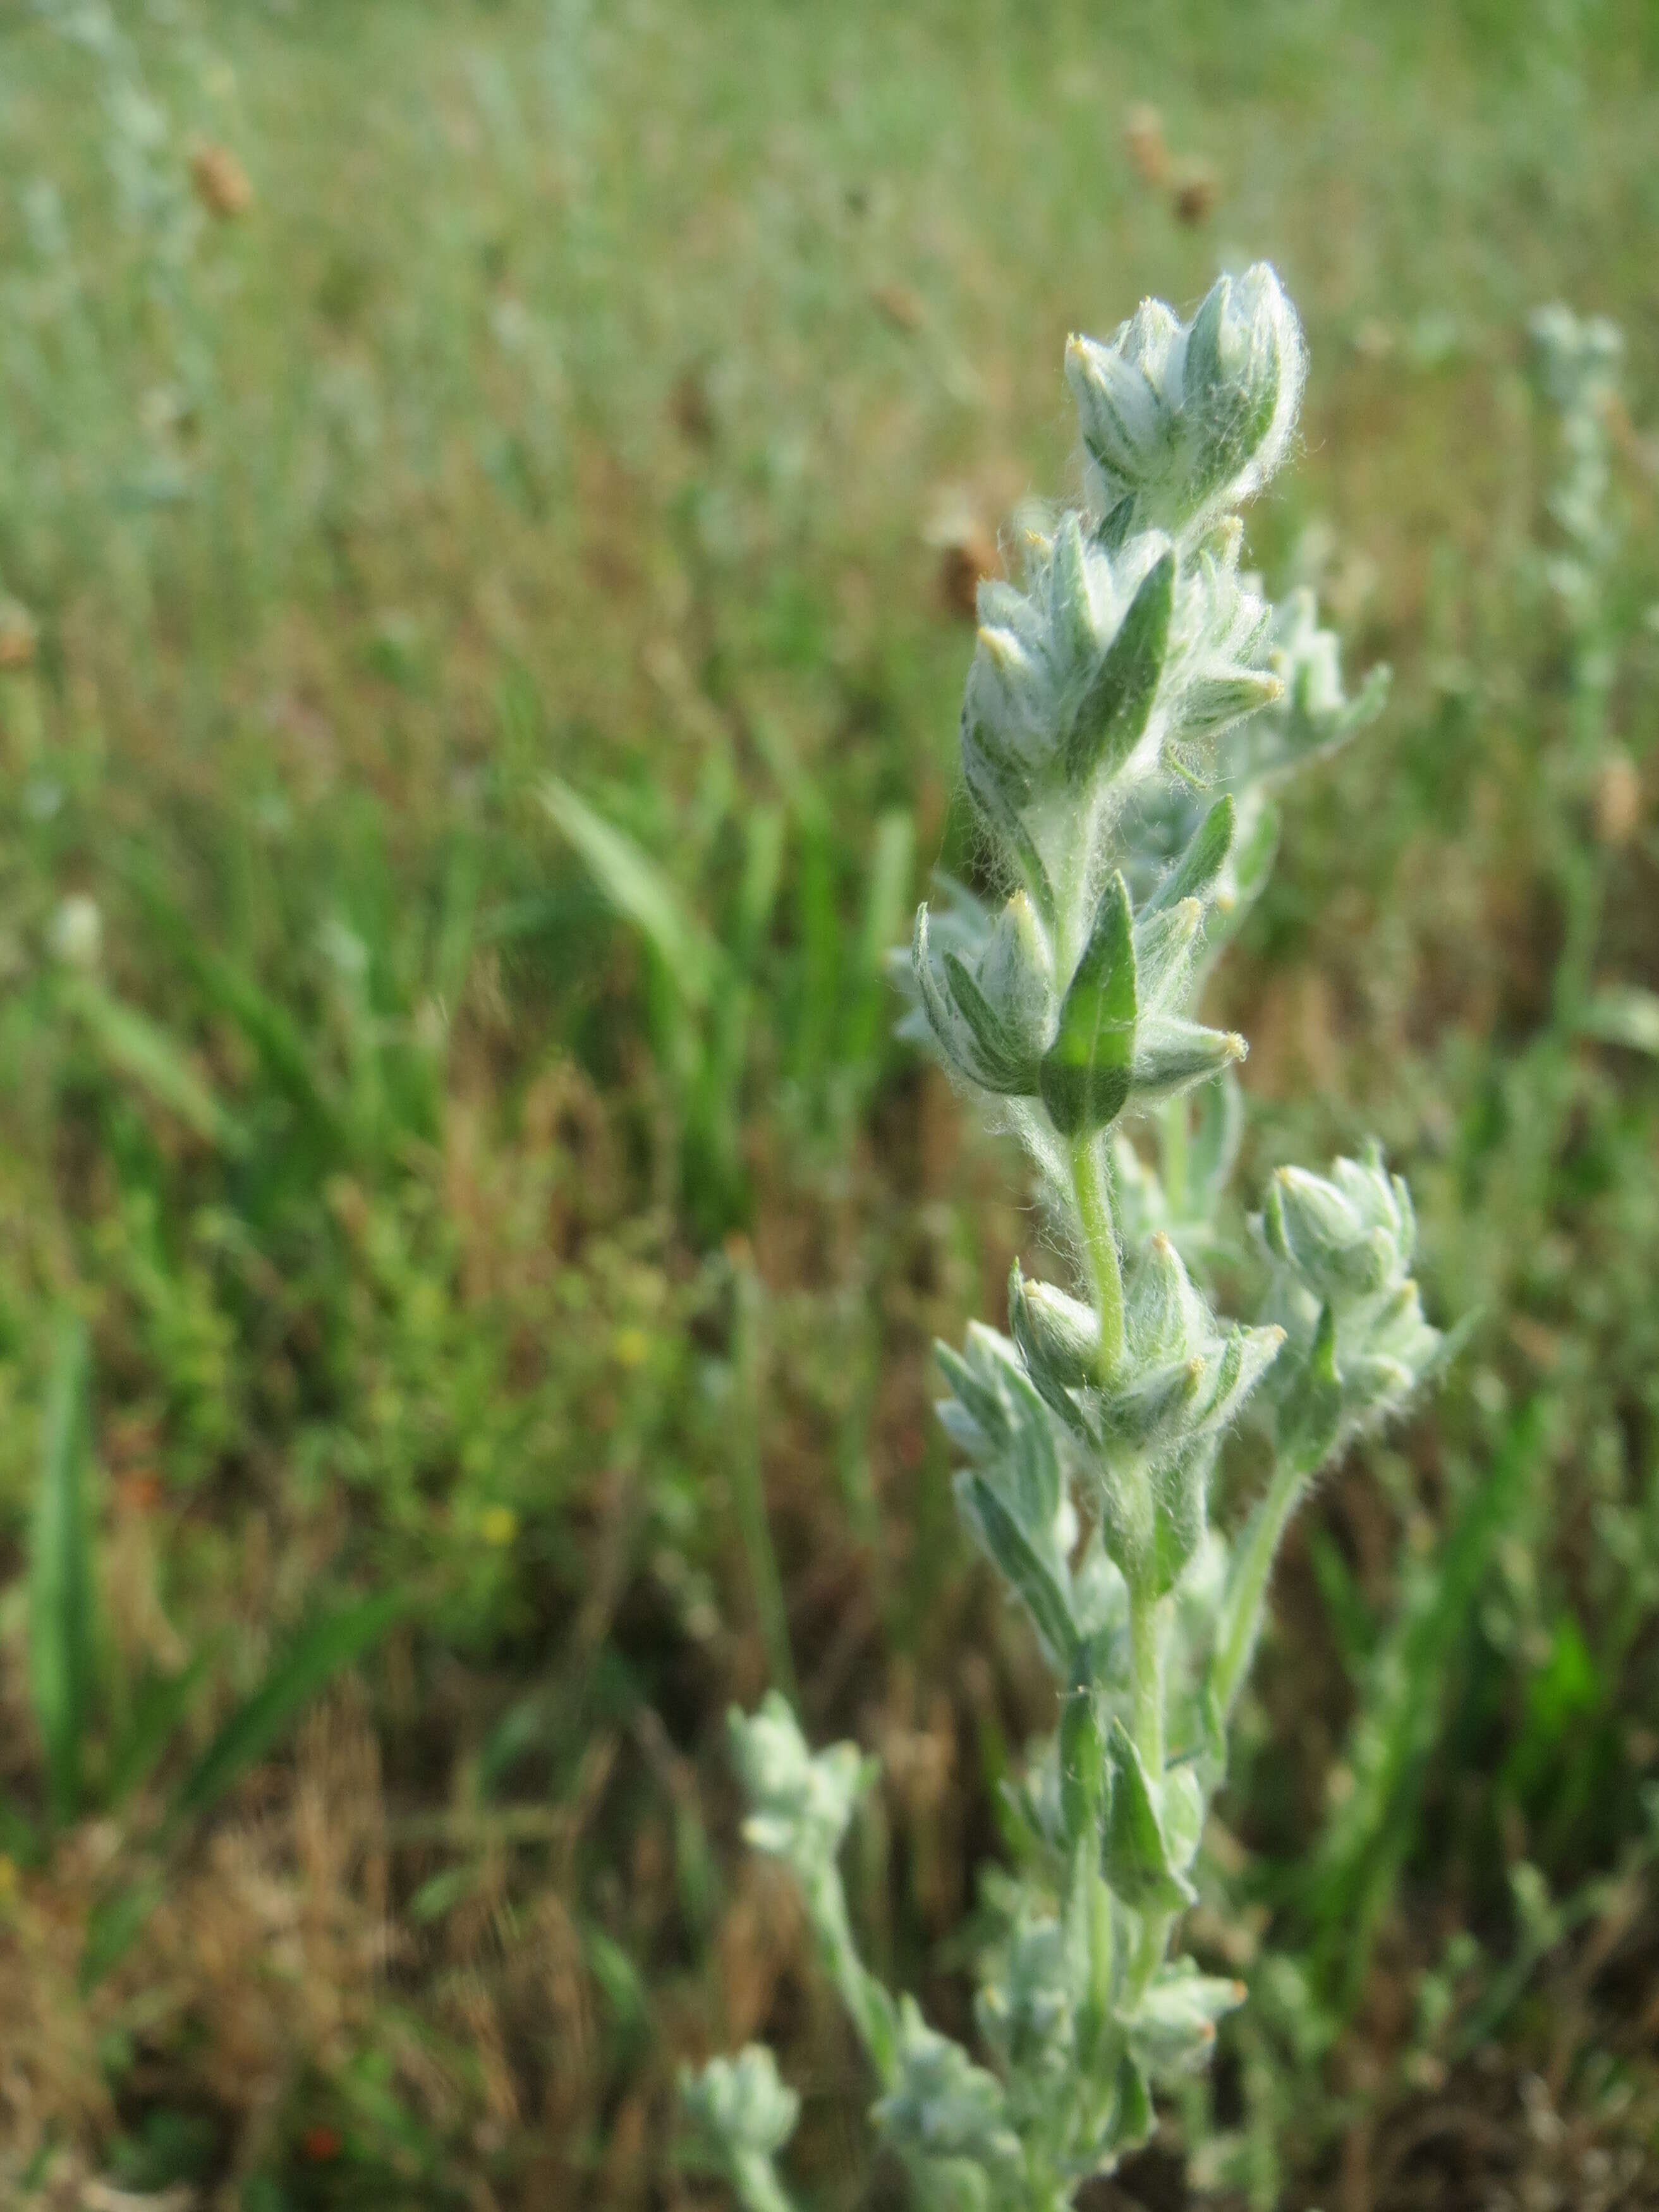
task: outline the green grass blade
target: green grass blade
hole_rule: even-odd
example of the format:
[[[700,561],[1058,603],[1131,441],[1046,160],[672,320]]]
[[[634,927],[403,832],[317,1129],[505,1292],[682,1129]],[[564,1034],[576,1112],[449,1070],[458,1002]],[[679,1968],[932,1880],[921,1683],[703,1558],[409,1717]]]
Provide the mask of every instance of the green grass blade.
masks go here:
[[[1633,986],[1610,988],[1597,994],[1585,1008],[1579,1022],[1582,1033],[1596,1040],[1618,1045],[1630,1050],[1659,1057],[1659,994]]]
[[[408,1592],[386,1592],[318,1620],[303,1631],[258,1688],[234,1711],[179,1790],[170,1809],[170,1827],[208,1812],[244,1772],[268,1753],[299,1715],[337,1674],[362,1657],[410,1607]]]
[[[80,1994],[86,1996],[118,1963],[133,1943],[165,1893],[166,1883],[161,1876],[152,1873],[101,1898],[89,1914],[78,1972]]]
[[[1540,1405],[1533,1401],[1516,1415],[1489,1473],[1473,1485],[1448,1531],[1433,1566],[1408,1588],[1399,1619],[1373,1653],[1359,1712],[1349,1731],[1349,1765],[1356,1783],[1312,1856],[1308,1895],[1316,1930],[1314,1954],[1317,1978],[1340,2006],[1352,2005],[1362,1984],[1376,1927],[1412,1843],[1428,1765],[1444,1728],[1448,1692],[1493,1554],[1505,1528],[1516,1523],[1547,1445]]]
[[[795,1026],[792,1055],[795,1075],[807,1097],[821,1104],[825,1094],[839,993],[842,927],[836,894],[836,860],[830,823],[821,807],[815,805],[801,812],[792,870],[797,932]]]
[[[744,824],[744,858],[730,941],[738,964],[747,974],[752,972],[765,942],[776,904],[783,864],[786,826],[782,811],[775,806],[757,806]]]
[[[212,1006],[234,1024],[255,1052],[269,1081],[319,1131],[337,1146],[343,1142],[339,1114],[318,1082],[312,1049],[293,1017],[232,960],[212,945],[170,898],[148,862],[129,858],[123,870],[152,926]]]
[[[550,816],[585,862],[610,903],[644,934],[684,999],[696,1008],[706,1005],[712,993],[718,961],[716,951],[700,926],[685,912],[672,886],[653,860],[633,840],[604,819],[557,778],[551,778],[543,786],[543,800]]]
[[[67,979],[64,994],[112,1073],[140,1086],[194,1133],[224,1152],[238,1156],[248,1148],[246,1132],[191,1066],[186,1055],[167,1031],[144,1014],[115,997],[88,977]]]
[[[152,1675],[139,1686],[128,1727],[112,1753],[102,1796],[112,1811],[149,1778],[179,1728],[206,1673],[207,1656],[204,1653],[176,1675]]]
[[[878,820],[857,941],[855,969],[849,981],[843,1041],[846,1060],[861,1071],[877,1055],[885,1018],[890,1014],[893,994],[885,964],[888,950],[905,936],[911,903],[915,840],[913,819],[908,810],[896,809],[884,812]]]
[[[51,1378],[30,1546],[28,1603],[29,1675],[33,1711],[46,1750],[53,1816],[60,1822],[74,1819],[81,1797],[84,1741],[91,1704],[94,1600],[88,1520],[87,1474],[90,1454],[90,1355],[87,1329],[78,1316],[60,1322]]]

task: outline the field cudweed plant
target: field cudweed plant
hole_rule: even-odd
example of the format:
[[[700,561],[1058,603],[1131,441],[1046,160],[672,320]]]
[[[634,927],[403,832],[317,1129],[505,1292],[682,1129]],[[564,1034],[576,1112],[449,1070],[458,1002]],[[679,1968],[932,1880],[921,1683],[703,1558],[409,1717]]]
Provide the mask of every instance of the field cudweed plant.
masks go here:
[[[1246,1043],[1194,1018],[1204,977],[1263,884],[1278,836],[1275,787],[1290,770],[1345,738],[1380,703],[1381,675],[1350,702],[1309,594],[1273,609],[1241,565],[1238,512],[1285,456],[1305,367],[1299,323],[1270,268],[1213,287],[1189,325],[1150,301],[1106,344],[1073,339],[1066,362],[1086,453],[1087,505],[1026,538],[1024,584],[986,583],[961,727],[963,773],[1004,902],[995,912],[957,887],[915,917],[910,1024],[1025,1142],[1078,1279],[1069,1290],[1012,1273],[1006,1335],[975,1323],[962,1352],[939,1347],[962,1518],[1024,1608],[1058,1684],[1058,1726],[1014,1793],[1030,1842],[975,2004],[983,2063],[874,1978],[858,1956],[836,1856],[873,1766],[848,1744],[814,1755],[781,1697],[732,1723],[753,1845],[787,1862],[878,2084],[872,2124],[908,2169],[919,2204],[973,2212],[1054,2212],[1150,2134],[1156,2087],[1206,2063],[1219,2020],[1246,1992],[1182,1956],[1176,1940],[1208,1805],[1225,1774],[1228,1723],[1252,1660],[1275,1553],[1294,1507],[1350,1437],[1399,1411],[1443,1353],[1413,1281],[1410,1196],[1374,1148],[1322,1174],[1280,1170],[1254,1221],[1262,1299],[1251,1320],[1219,1315],[1203,1286],[1240,1118],[1231,1070]],[[754,2047],[686,2084],[699,2153],[751,2212],[787,2205],[775,2164],[797,2111],[767,2051]],[[1265,1430],[1273,1469],[1264,1496],[1231,1543],[1210,1523],[1209,1486],[1224,1437],[1246,1414]],[[1130,1121],[1149,1124],[1156,1145],[1131,1146]]]

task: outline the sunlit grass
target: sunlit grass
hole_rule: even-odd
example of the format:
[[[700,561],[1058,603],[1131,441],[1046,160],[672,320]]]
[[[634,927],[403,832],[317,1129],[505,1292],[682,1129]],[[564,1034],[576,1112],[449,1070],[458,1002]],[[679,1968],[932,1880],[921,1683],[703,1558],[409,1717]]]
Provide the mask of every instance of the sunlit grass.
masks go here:
[[[1621,1862],[1656,1747],[1642,1735],[1654,1599],[1652,1086],[1645,1062],[1600,1046],[1564,1128],[1540,1142],[1516,1073],[1544,1017],[1558,937],[1555,840],[1580,817],[1540,781],[1566,724],[1565,646],[1529,552],[1547,455],[1519,373],[1525,314],[1540,299],[1623,322],[1632,422],[1619,483],[1632,517],[1612,710],[1641,775],[1635,826],[1611,849],[1605,981],[1659,982],[1644,751],[1655,592],[1653,29],[1641,6],[710,7],[367,3],[121,10],[133,65],[165,111],[159,200],[136,209],[97,58],[29,9],[0,21],[0,2142],[136,2189],[210,2180],[252,2212],[334,2203],[640,2202],[665,2169],[674,2063],[765,2028],[807,2087],[806,2165],[858,2202],[859,2095],[796,1930],[729,1848],[721,1714],[767,1675],[752,1474],[813,1735],[853,1733],[884,1753],[854,1888],[872,1953],[948,2020],[965,1867],[984,1854],[1005,1745],[1045,1721],[1017,1628],[993,1611],[952,1534],[924,1358],[933,1333],[990,1310],[1029,1223],[946,1094],[873,1027],[867,924],[907,817],[917,869],[971,860],[949,806],[969,635],[939,577],[943,512],[1005,527],[1032,486],[1066,481],[1070,428],[1054,395],[1072,326],[1109,328],[1146,291],[1190,304],[1218,266],[1268,255],[1306,314],[1316,373],[1294,486],[1252,524],[1273,587],[1320,583],[1356,666],[1396,665],[1379,729],[1299,800],[1291,859],[1221,994],[1255,1038],[1261,1159],[1321,1155],[1358,1134],[1357,1099],[1426,1194],[1425,1265],[1444,1308],[1489,1316],[1439,1422],[1338,1481],[1281,1589],[1282,1637],[1228,1825],[1284,1956],[1329,1963],[1374,1904],[1377,1952],[1328,2063],[1276,1965],[1223,2077],[1296,2168],[1327,2156],[1315,2084],[1369,2100],[1381,2174],[1390,2130],[1449,2060],[1413,2023],[1431,1965],[1476,2020],[1528,1926],[1499,1869],[1536,1860],[1563,1899]],[[98,1589],[90,1771],[112,1757],[132,1682],[204,1670],[130,1816],[72,1821],[48,1846],[22,1575],[60,1304],[91,1333]],[[88,1998],[77,1987],[90,1917],[148,1871],[155,1820],[319,1603],[420,1594],[362,1672],[198,1831],[179,1836],[155,1913]],[[1585,1998],[1567,1948],[1494,2029],[1591,2114],[1650,2094],[1626,2059],[1630,1949]],[[548,777],[625,830],[743,994],[735,1043],[623,918],[548,814]],[[1215,176],[1216,203],[1185,224],[1122,133],[1152,101],[1172,159]],[[1477,1594],[1455,1620],[1416,1563],[1460,1545]],[[203,153],[222,148],[250,180],[240,212],[216,212]],[[1434,1689],[1428,1737],[1397,1725],[1399,1668]],[[101,950],[76,965],[64,901],[94,900]],[[1446,1948],[1461,1923],[1486,1948],[1460,1982]]]

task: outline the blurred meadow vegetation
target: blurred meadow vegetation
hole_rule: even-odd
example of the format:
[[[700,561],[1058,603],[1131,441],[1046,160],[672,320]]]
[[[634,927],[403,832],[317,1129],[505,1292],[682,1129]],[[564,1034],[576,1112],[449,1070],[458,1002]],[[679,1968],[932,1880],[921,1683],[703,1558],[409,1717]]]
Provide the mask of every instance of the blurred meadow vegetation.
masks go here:
[[[1434,1310],[1478,1317],[1448,1387],[1405,1432],[1352,1456],[1291,1545],[1237,1771],[1206,1849],[1194,1946],[1251,1984],[1215,2071],[1092,2207],[1597,2208],[1659,2203],[1659,839],[1652,742],[1659,689],[1659,17],[1640,0],[887,2],[495,0],[13,0],[0,46],[0,2198],[43,2208],[685,2208],[714,2202],[675,2163],[675,2068],[763,2034],[806,2098],[799,2172],[823,2212],[898,2202],[861,2135],[866,2086],[786,1887],[740,1845],[723,1714],[781,1684],[816,1741],[854,1734],[884,1762],[850,1870],[869,1954],[963,2031],[977,1861],[997,1851],[1003,1766],[1045,1714],[1042,1671],[956,1529],[927,1346],[987,1313],[1036,1231],[993,1143],[902,1045],[883,966],[935,856],[974,866],[951,783],[970,587],[1024,496],[1073,483],[1062,341],[1267,255],[1305,316],[1313,360],[1301,457],[1250,524],[1269,583],[1316,582],[1354,672],[1395,665],[1384,718],[1292,797],[1280,870],[1219,988],[1254,1050],[1245,1176],[1379,1134],[1417,1192]],[[1559,428],[1525,374],[1528,313],[1558,296],[1625,329],[1624,398],[1604,405],[1610,553],[1590,636],[1552,587]]]

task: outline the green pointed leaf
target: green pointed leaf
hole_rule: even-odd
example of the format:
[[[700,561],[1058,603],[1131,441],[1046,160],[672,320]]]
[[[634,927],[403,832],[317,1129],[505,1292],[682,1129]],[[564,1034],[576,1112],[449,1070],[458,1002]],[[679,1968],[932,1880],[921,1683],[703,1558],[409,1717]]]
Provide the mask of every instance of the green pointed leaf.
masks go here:
[[[80,1805],[84,1741],[90,1717],[93,1675],[94,1595],[88,1522],[88,1473],[90,1462],[90,1352],[86,1327],[77,1316],[66,1316],[58,1324],[44,1425],[42,1450],[30,1536],[28,1603],[29,1682],[34,1714],[45,1747],[54,1817],[61,1822],[73,1819]]]
[[[1063,1582],[1064,1564],[1057,1556],[1047,1557],[992,1483],[978,1472],[964,1471],[957,1477],[956,1492],[961,1514],[995,1565],[1021,1600],[1053,1665],[1062,1668],[1078,1641],[1078,1630],[1071,1612],[1069,1593]]]
[[[1191,1085],[1216,1075],[1246,1056],[1248,1048],[1243,1036],[1212,1030],[1193,1022],[1164,1017],[1149,1024],[1137,1037],[1131,1073],[1133,1090],[1138,1103],[1151,1104],[1176,1096]]]
[[[1224,917],[1213,915],[1208,936],[1211,950],[1235,936],[1265,888],[1277,854],[1281,817],[1277,802],[1270,797],[1257,797],[1236,851],[1233,872],[1234,901]]]
[[[1208,903],[1231,853],[1237,829],[1237,808],[1231,794],[1225,794],[1209,809],[1182,855],[1144,903],[1137,921],[1151,914],[1172,909],[1190,897]]]
[[[1120,2150],[1135,2149],[1147,2140],[1153,2129],[1155,2116],[1147,2081],[1134,2059],[1126,2054],[1120,2064],[1116,2087],[1116,2108],[1113,2137],[1115,2148]]]
[[[1097,1401],[1097,1419],[1103,1433],[1137,1452],[1169,1447],[1179,1442],[1194,1413],[1197,1397],[1206,1377],[1203,1360],[1194,1357],[1143,1372],[1122,1387]]]
[[[1094,543],[1109,554],[1119,550],[1129,535],[1134,517],[1136,496],[1132,491],[1112,506],[1097,526],[1094,533]]]
[[[1215,1455],[1213,1438],[1201,1437],[1182,1452],[1159,1474],[1155,1491],[1151,1570],[1155,1590],[1161,1597],[1173,1589],[1201,1544],[1206,1528],[1209,1481]]]
[[[1128,1098],[1136,1035],[1137,983],[1129,896],[1122,876],[1115,873],[1100,899],[1090,939],[1062,1003],[1056,1039],[1041,1064],[1041,1093],[1056,1127],[1066,1137],[1088,1133],[1110,1124]]]
[[[1185,1759],[1167,1768],[1163,1785],[1162,1822],[1173,1863],[1184,1872],[1195,1860],[1207,1810],[1200,1778],[1191,1760]]]
[[[1066,1390],[1081,1387],[1095,1378],[1100,1348],[1100,1320],[1093,1309],[1040,1282],[1027,1282],[1017,1261],[1011,1270],[1008,1302],[1011,1330],[1034,1382],[1045,1377],[1053,1389]]]
[[[1218,1423],[1224,1419],[1243,1382],[1249,1332],[1236,1328],[1227,1335],[1218,1364],[1212,1370],[1208,1396],[1197,1410],[1197,1419]]]
[[[1065,748],[1065,769],[1071,786],[1079,789],[1101,775],[1110,775],[1122,764],[1146,729],[1167,653],[1175,577],[1175,556],[1169,550],[1148,571],[1079,705]]]
[[[1120,1719],[1114,1719],[1111,1729],[1112,1794],[1106,1834],[1103,1870],[1114,1892],[1136,1911],[1176,1911],[1192,1902],[1196,1892],[1173,1864],[1150,1783],[1139,1752]]]
[[[1284,681],[1272,672],[1238,668],[1222,675],[1195,678],[1182,690],[1170,742],[1176,744],[1189,744],[1217,734],[1248,715],[1282,697]]]
[[[1054,897],[1046,868],[1024,821],[1023,809],[1030,799],[1030,784],[1021,770],[989,750],[978,739],[977,732],[966,732],[962,749],[964,775],[970,794],[994,840],[1009,854],[1017,866],[1026,890],[1045,925],[1052,929],[1055,915]]]
[[[1189,898],[1171,908],[1136,916],[1134,936],[1140,1013],[1144,1022],[1186,999],[1195,951],[1202,933],[1204,913],[1199,898]]]
[[[1066,646],[1074,661],[1091,659],[1096,648],[1096,633],[1091,615],[1085,553],[1079,518],[1074,510],[1063,515],[1054,533],[1052,575],[1054,603]]]
[[[969,1329],[969,1358],[964,1359],[942,1343],[934,1346],[938,1364],[957,1394],[936,1407],[945,1430],[971,1459],[991,1470],[1006,1489],[1024,1523],[1041,1535],[1051,1528],[1060,1508],[1063,1480],[1050,1419],[1030,1380],[1006,1341],[976,1323]]]
[[[940,983],[931,949],[929,911],[925,902],[917,910],[912,943],[912,965],[934,1042],[941,1053],[958,1073],[981,1088],[1000,1095],[1019,1088],[1007,1063],[981,1048],[976,1031],[959,1009],[953,988],[949,991]]]
[[[936,1362],[953,1393],[981,1432],[988,1446],[994,1450],[1005,1447],[1012,1434],[1009,1407],[996,1389],[960,1353],[941,1340],[936,1340],[933,1347]]]
[[[984,1086],[990,1073],[976,1057],[965,1057],[960,1047],[953,1004],[939,979],[931,951],[929,909],[925,901],[918,907],[914,925],[911,951],[912,966],[934,1042],[957,1072]]]
[[[1231,364],[1223,356],[1221,341],[1231,293],[1231,281],[1223,276],[1207,294],[1191,325],[1183,365],[1182,395],[1185,412],[1201,441],[1188,489],[1188,502],[1196,508],[1250,459],[1271,426],[1278,403],[1281,371],[1278,349],[1270,349],[1258,367]]]
[[[996,1079],[991,1087],[1006,1095],[1030,1095],[1035,1088],[1036,1071],[1035,1062],[1022,1054],[1018,1042],[986,997],[975,977],[956,953],[946,951],[943,961],[951,996],[959,1013],[973,1034],[985,1067]]]

